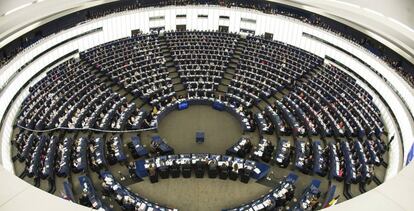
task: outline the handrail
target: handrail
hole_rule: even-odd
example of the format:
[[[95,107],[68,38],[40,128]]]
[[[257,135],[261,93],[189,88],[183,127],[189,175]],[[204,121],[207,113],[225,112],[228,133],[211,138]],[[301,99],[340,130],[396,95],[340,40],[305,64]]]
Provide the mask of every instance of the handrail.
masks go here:
[[[79,52],[78,50],[74,50],[74,51],[68,53],[60,57],[53,61],[49,64],[43,68],[29,79],[22,87],[20,87],[16,94],[13,97],[13,98],[8,104],[5,110],[6,112],[7,113],[16,98],[22,91],[27,85],[31,83],[33,79],[37,77],[46,70],[54,65],[58,63],[66,58],[70,57],[78,53]],[[6,115],[3,115],[0,121],[0,127],[2,127],[4,122],[4,120],[6,117]]]
[[[2,93],[4,88],[8,85],[11,80],[21,71],[33,62],[42,56],[60,46],[74,40],[87,35],[100,31],[104,30],[102,29],[104,28],[100,27],[85,32],[72,37],[62,41],[46,49],[40,53],[35,56],[24,64],[12,74],[10,78],[0,87],[0,93]]]
[[[377,95],[387,108],[390,112],[389,112],[391,115],[393,119],[396,124],[397,128],[397,132],[398,132],[401,139],[401,142],[404,143],[402,133],[401,128],[394,113],[392,112],[391,108],[388,103],[378,91],[368,82],[363,78],[356,73],[355,71],[350,68],[346,66],[340,62],[327,55],[326,54],[325,59],[334,63],[344,69],[352,73],[353,73],[353,75],[366,84],[370,89],[374,91],[376,95]],[[404,145],[402,145],[402,152],[404,155]]]
[[[63,127],[59,127],[43,130],[41,130],[31,129],[17,124],[16,126],[20,128],[28,131],[41,133],[57,131],[58,130],[77,131],[90,131],[106,133],[133,133],[145,131],[155,130],[159,127],[157,126],[143,129],[129,130],[104,130],[93,128],[73,128]]]
[[[386,77],[385,77],[370,65],[361,59],[357,57],[353,54],[342,48],[323,39],[310,34],[305,32],[303,32],[303,36],[316,40],[332,47],[335,48],[340,51],[357,60],[365,66],[369,68],[371,70],[386,82],[391,88],[399,97],[405,106],[407,108],[412,119],[414,119],[414,115],[410,109],[409,108],[408,104],[397,89],[388,81]]]

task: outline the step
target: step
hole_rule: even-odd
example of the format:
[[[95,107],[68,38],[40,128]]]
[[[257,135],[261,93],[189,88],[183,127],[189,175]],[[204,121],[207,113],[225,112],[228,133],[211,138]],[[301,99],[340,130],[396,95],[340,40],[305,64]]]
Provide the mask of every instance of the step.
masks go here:
[[[146,103],[144,104],[142,104],[138,105],[137,103],[137,107],[140,109],[143,109],[147,111],[147,112],[151,112],[153,108],[148,104]]]
[[[171,80],[172,78],[172,83],[175,84],[182,84],[181,81],[182,80],[178,77],[171,77],[172,74],[178,74],[176,73],[171,73],[170,76]]]
[[[230,85],[232,78],[223,78],[221,82],[221,84],[226,85],[226,86]]]
[[[260,101],[257,105],[257,106],[260,110],[264,110],[269,104],[269,102],[265,102],[268,100],[265,101],[264,100]]]
[[[111,87],[117,84],[109,80],[107,81],[104,82],[104,83],[107,87]]]
[[[170,71],[169,73],[169,77],[173,79],[174,78],[179,78],[179,73],[175,71]]]
[[[146,104],[146,103],[140,98],[132,95],[133,97],[130,102],[134,102],[138,108],[139,107],[143,105]]]
[[[176,91],[176,95],[178,96],[182,96],[186,97],[187,95],[187,91],[185,90],[178,90],[180,91]]]
[[[256,113],[260,113],[263,109],[260,107],[256,105],[254,106],[250,109],[254,114]]]
[[[233,55],[235,56],[229,61],[232,63],[236,64],[236,67],[238,63],[239,65],[241,56],[237,55]]]
[[[237,67],[237,63],[236,63],[232,61],[232,63],[231,61],[228,65],[228,68],[231,68],[236,69]]]
[[[218,90],[217,89],[214,93],[215,97],[219,98],[217,97],[221,96],[224,96],[225,94],[226,93]]]
[[[176,71],[175,64],[172,60],[171,58],[171,60],[166,62],[165,65],[167,68],[168,66],[168,71]],[[172,68],[174,69],[169,69]]]
[[[229,82],[232,78],[233,79],[234,74],[229,73],[225,73],[223,79],[221,80],[229,80]]]
[[[234,53],[237,54],[243,54],[247,48],[247,47],[242,46],[244,47],[242,47],[238,46],[240,47],[236,47],[234,50]]]
[[[233,76],[233,75],[237,73],[236,72],[235,68],[229,67],[229,69],[228,67],[224,73],[224,75],[229,74]]]
[[[237,47],[235,48],[240,47],[246,47],[247,46],[247,42],[243,40],[241,42],[240,40],[237,44]]]
[[[228,90],[228,86],[221,84],[220,83],[217,89],[217,90],[221,92],[225,92],[225,94]]]
[[[173,85],[173,89],[177,92],[183,90],[185,90],[185,86],[184,88],[183,84],[179,83],[180,84],[175,84]]]

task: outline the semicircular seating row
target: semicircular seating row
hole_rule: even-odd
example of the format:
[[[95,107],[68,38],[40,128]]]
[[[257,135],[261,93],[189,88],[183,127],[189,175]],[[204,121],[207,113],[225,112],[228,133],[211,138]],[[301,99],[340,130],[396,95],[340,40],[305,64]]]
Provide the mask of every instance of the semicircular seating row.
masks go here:
[[[225,155],[220,155],[203,153],[174,155],[174,150],[158,137],[154,136],[152,141],[157,142],[158,149],[150,155],[138,136],[133,136],[127,144],[130,153],[137,162],[128,164],[129,176],[136,182],[149,175],[151,182],[157,182],[159,175],[162,179],[179,177],[181,173],[184,178],[190,178],[193,170],[195,177],[202,178],[207,170],[209,178],[231,179],[236,181],[239,177],[243,183],[248,183],[250,178],[260,180],[266,176],[269,170],[269,163],[286,169],[292,161],[295,168],[305,174],[317,175],[340,181],[345,181],[345,184],[359,184],[363,187],[375,179],[374,166],[379,166],[383,163],[382,156],[385,152],[383,143],[376,141],[368,140],[363,143],[359,141],[331,143],[324,147],[322,141],[314,141],[296,140],[294,149],[287,140],[279,140],[276,147],[263,137],[251,153],[252,144],[248,138],[243,137],[227,150]],[[127,162],[128,153],[124,151],[124,140],[118,135],[113,135],[107,141],[102,137],[89,138],[58,135],[49,136],[45,134],[39,135],[28,133],[20,133],[13,144],[18,148],[16,158],[21,162],[25,162],[25,171],[19,176],[33,178],[38,186],[40,179],[49,180],[50,192],[55,188],[55,175],[66,178],[72,174],[86,174],[78,178],[90,203],[98,206],[104,206],[100,200],[88,176],[88,169],[99,174],[104,182],[104,189],[108,189],[109,193],[102,194],[115,197],[121,206],[146,207],[158,207],[159,205],[149,202],[123,187],[123,189],[115,188],[118,184],[108,170],[108,166]],[[287,185],[284,180],[269,194],[246,205],[241,206],[239,210],[254,206],[283,206],[292,198],[285,195],[290,188],[294,191],[294,186],[291,187],[296,179],[290,179]],[[68,196],[73,195],[65,189]],[[271,159],[266,158],[267,154]]]
[[[45,132],[51,129],[88,129],[121,131],[139,129],[154,126],[153,122],[168,108],[177,109],[177,103],[197,99],[223,102],[249,124],[243,130],[254,131],[258,126],[260,133],[300,136],[340,137],[344,136],[351,139],[322,147],[321,142],[295,141],[295,166],[304,173],[315,173],[337,179],[344,179],[349,183],[364,183],[372,177],[374,165],[380,165],[385,144],[379,139],[385,129],[379,111],[372,101],[372,97],[356,83],[353,78],[332,65],[322,64],[322,59],[310,53],[289,45],[256,37],[243,38],[236,34],[216,32],[186,31],[134,36],[106,43],[83,52],[79,60],[71,59],[48,71],[47,76],[30,88],[30,93],[23,103],[17,123],[21,130],[12,144],[18,149],[16,158],[25,163],[27,176],[44,179],[54,177],[54,173],[65,178],[73,172],[84,172],[88,165],[86,157],[89,149],[91,169],[98,172],[106,166],[102,161],[108,159],[110,164],[123,160],[121,139],[117,135],[107,142],[102,139],[94,139],[54,136],[29,131]],[[286,167],[290,158],[290,144],[286,141],[278,141],[278,146],[272,155],[273,145],[262,139],[253,154],[265,161],[264,153],[282,167]],[[168,68],[171,61],[176,67],[180,81],[184,86],[187,96],[178,95]],[[254,114],[249,109],[263,101],[267,103],[277,94],[283,94],[283,97]],[[156,108],[154,112],[148,112],[136,105],[127,93]],[[219,85],[227,85],[227,91],[220,90]],[[118,94],[119,89],[125,89],[127,94]],[[229,69],[233,70],[231,77],[227,74]]]
[[[261,101],[269,102],[275,95],[287,89],[289,93],[271,105],[268,112],[262,112],[267,126],[272,122],[276,131],[288,135],[309,135],[358,137],[373,136],[380,137],[384,130],[379,110],[372,102],[372,97],[356,83],[354,79],[334,66],[321,64],[322,59],[310,53],[289,45],[275,41],[270,41],[255,37],[242,38],[238,35],[218,32],[170,32],[162,36],[156,34],[135,36],[106,43],[83,52],[80,60],[70,60],[49,71],[47,76],[30,88],[30,93],[24,101],[17,122],[18,126],[39,131],[58,128],[110,130],[118,131],[139,129],[147,126],[155,116],[140,108],[125,94],[119,94],[109,86],[116,84],[130,94],[161,110],[177,98],[204,97],[219,99],[244,108],[244,112]],[[178,96],[167,69],[167,58],[170,53],[178,74],[188,96]],[[230,62],[238,61],[231,78],[225,74]],[[224,84],[227,79],[227,91],[218,90],[219,84]],[[254,126],[254,115],[246,115]]]

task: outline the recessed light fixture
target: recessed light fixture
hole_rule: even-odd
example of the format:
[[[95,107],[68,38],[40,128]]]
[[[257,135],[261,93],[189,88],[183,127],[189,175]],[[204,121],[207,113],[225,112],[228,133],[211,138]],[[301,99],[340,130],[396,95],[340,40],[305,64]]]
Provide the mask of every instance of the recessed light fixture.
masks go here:
[[[362,8],[358,5],[354,4],[342,1],[335,0],[335,2],[345,5],[356,8]]]
[[[17,7],[4,13],[3,16],[6,16],[11,14],[15,12],[31,5],[32,4],[34,3],[32,2],[28,3],[27,3]]]
[[[389,20],[395,23],[408,30],[409,30],[409,31],[414,33],[414,30],[408,26],[404,24],[399,21],[394,19],[395,18],[388,17]]]
[[[377,14],[376,15],[384,17],[384,15],[382,13],[372,10],[368,8],[364,8],[362,9],[373,14]]]

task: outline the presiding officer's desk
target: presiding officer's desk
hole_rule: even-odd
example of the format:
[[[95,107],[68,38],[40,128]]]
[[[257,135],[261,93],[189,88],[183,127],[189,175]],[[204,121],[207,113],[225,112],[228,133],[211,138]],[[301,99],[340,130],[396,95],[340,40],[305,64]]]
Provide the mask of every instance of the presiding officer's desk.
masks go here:
[[[172,171],[174,167],[178,167],[184,169],[188,165],[193,166],[201,161],[201,162],[205,162],[205,166],[211,161],[215,160],[220,168],[220,166],[233,167],[237,163],[239,173],[241,169],[249,173],[250,171],[249,176],[254,179],[258,180],[263,178],[266,176],[270,169],[268,165],[264,163],[230,156],[224,155],[220,155],[204,153],[197,153],[193,154],[181,154],[164,156],[160,156],[155,158],[151,158],[144,160],[136,160],[136,173],[138,177],[145,177],[149,175],[148,172],[150,166],[155,166],[159,172],[161,168],[168,167]]]

